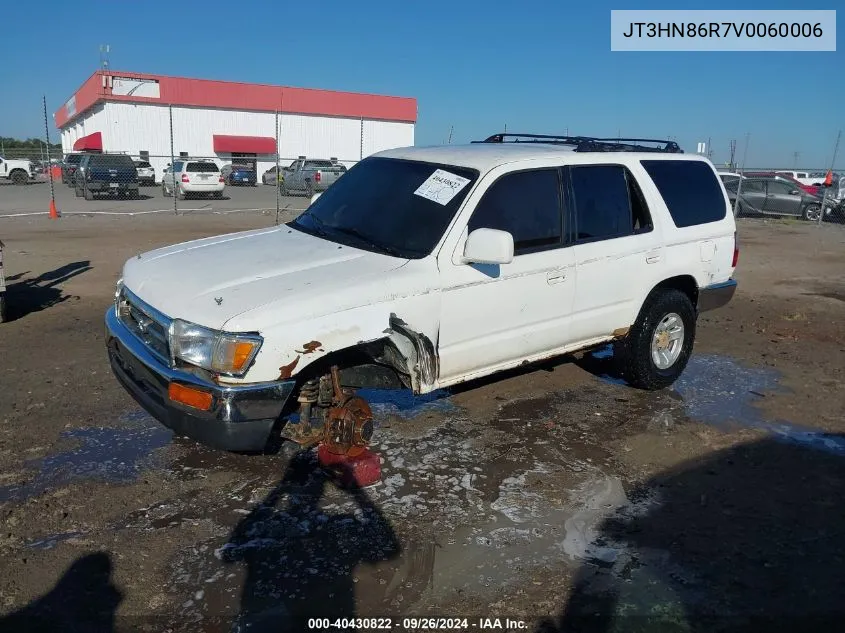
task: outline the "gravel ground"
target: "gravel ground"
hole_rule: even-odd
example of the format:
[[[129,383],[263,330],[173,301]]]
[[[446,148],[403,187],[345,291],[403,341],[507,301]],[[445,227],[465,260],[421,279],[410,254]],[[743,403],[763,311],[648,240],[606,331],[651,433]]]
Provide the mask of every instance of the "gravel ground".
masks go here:
[[[419,399],[392,392],[367,392],[377,416],[376,448],[383,460],[383,481],[356,494],[341,491],[316,468],[311,453],[244,456],[217,452],[176,437],[138,409],[110,374],[103,346],[103,316],[124,259],[150,248],[210,235],[271,225],[275,213],[196,214],[6,219],[0,226],[13,321],[0,325],[0,566],[1,630],[26,630],[38,616],[66,631],[229,631],[234,619],[283,631],[305,629],[303,617],[385,617],[395,630],[420,627],[401,618],[429,616],[460,618],[455,628],[484,629],[484,618],[521,621],[528,630],[668,630],[832,630],[845,614],[845,568],[842,541],[845,483],[845,332],[845,229],[792,222],[740,220],[740,290],[731,305],[701,317],[695,353],[686,372],[673,388],[655,393],[636,391],[609,376],[607,352],[563,359]]]

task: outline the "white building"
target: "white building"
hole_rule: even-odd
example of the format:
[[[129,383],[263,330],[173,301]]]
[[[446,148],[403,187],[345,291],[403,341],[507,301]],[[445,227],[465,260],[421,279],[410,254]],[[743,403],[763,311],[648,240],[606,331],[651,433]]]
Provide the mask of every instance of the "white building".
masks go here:
[[[213,158],[221,165],[231,162],[254,163],[259,175],[279,161],[283,167],[301,155],[316,158],[334,158],[348,166],[377,151],[414,144],[414,129],[417,116],[417,99],[332,91],[183,78],[101,70],[94,73],[54,115],[64,152],[83,151],[122,153],[150,161],[159,176],[172,157],[184,156]]]

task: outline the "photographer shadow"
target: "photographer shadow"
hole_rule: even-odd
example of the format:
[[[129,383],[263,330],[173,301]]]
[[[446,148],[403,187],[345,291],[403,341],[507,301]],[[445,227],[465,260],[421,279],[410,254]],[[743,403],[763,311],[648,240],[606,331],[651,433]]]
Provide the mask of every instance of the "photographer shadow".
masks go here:
[[[220,554],[224,563],[244,563],[246,574],[234,631],[308,631],[308,618],[356,618],[355,572],[359,565],[372,565],[397,558],[401,550],[398,539],[389,522],[360,487],[346,487],[356,506],[350,513],[325,512],[320,506],[327,487],[344,478],[320,469],[313,451],[297,453],[291,461],[282,480],[255,509],[236,526]],[[283,508],[276,507],[284,501]]]

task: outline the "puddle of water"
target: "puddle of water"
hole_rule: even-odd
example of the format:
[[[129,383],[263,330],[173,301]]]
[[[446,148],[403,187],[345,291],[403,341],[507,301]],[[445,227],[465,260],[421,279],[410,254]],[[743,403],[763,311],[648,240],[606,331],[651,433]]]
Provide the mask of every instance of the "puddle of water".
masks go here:
[[[670,396],[675,394],[681,398],[682,417],[712,425],[725,431],[738,426],[763,430],[782,440],[837,454],[845,454],[845,438],[812,429],[802,427],[783,420],[767,420],[763,412],[754,405],[768,393],[783,392],[779,372],[769,368],[743,366],[731,357],[709,354],[693,354],[684,371],[669,391],[663,393]],[[654,412],[654,421],[657,426],[668,427],[672,424],[674,407],[660,402]],[[609,345],[591,353],[592,358],[607,363],[613,356],[613,347]],[[626,385],[626,381],[604,374],[598,376],[601,380],[614,384]]]
[[[399,415],[406,418],[414,417],[423,413],[447,413],[454,412],[457,408],[449,398],[451,392],[442,389],[423,395],[414,395],[411,390],[402,389],[398,390],[376,389],[358,389],[356,394],[368,401],[375,415]]]
[[[30,468],[37,469],[37,473],[28,482],[0,488],[0,502],[26,499],[48,490],[66,485],[80,479],[96,479],[117,483],[132,481],[141,471],[155,464],[155,451],[171,443],[172,433],[144,412],[133,412],[122,417],[117,421],[123,426],[115,427],[89,428],[75,429],[62,433],[62,438],[78,441],[76,446],[69,450],[53,454],[25,465]]]
[[[25,546],[29,548],[47,550],[56,547],[59,543],[82,535],[84,533],[77,531],[62,533],[48,536],[34,541],[28,542]]]

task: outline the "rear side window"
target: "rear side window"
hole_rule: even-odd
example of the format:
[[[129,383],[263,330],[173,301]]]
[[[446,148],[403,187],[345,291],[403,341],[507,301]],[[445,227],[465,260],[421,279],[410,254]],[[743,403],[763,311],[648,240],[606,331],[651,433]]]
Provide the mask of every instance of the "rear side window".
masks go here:
[[[562,220],[558,169],[541,169],[504,175],[489,188],[473,213],[468,225],[470,232],[480,227],[508,231],[513,237],[515,255],[561,246],[562,240]]]
[[[190,172],[199,172],[203,173],[218,172],[219,170],[216,164],[212,162],[188,162],[185,171]]]
[[[718,180],[708,164],[697,160],[642,160],[642,164],[657,187],[669,211],[676,226],[680,228],[719,221],[726,217],[727,209],[724,196]]]
[[[574,211],[576,240],[581,242],[620,237],[651,230],[652,222],[641,191],[632,174],[622,165],[594,165],[573,167],[569,169],[572,192],[572,204]]]

